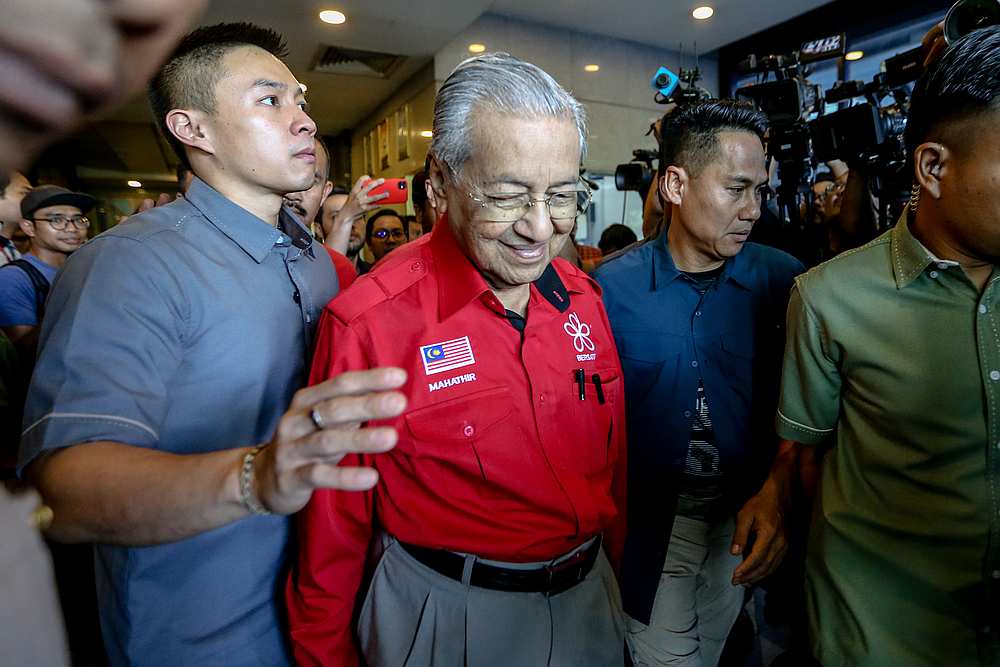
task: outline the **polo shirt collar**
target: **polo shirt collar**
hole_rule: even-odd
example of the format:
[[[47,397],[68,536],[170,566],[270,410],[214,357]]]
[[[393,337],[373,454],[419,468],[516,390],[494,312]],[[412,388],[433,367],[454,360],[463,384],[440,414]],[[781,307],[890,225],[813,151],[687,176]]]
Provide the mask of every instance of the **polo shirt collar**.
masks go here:
[[[667,236],[668,224],[652,242],[654,244],[652,270],[650,281],[650,290],[654,291],[664,288],[685,274],[676,267],[669,250]],[[719,279],[720,284],[730,281],[746,289],[751,289],[754,267],[741,250],[741,252],[725,261]]]
[[[930,264],[939,264],[958,265],[957,262],[938,259],[918,240],[913,235],[909,228],[909,204],[904,209],[900,219],[890,232],[890,246],[892,261],[892,268],[897,288],[902,289],[910,285]]]
[[[279,215],[279,228],[273,227],[250,212],[225,197],[196,176],[185,194],[185,198],[204,215],[206,219],[239,246],[258,263],[263,262],[273,247],[286,233],[293,245],[303,250],[311,247],[311,237],[307,240],[309,233],[295,217],[292,213],[283,207]]]
[[[438,311],[439,321],[445,320],[474,300],[479,299],[496,312],[503,315],[505,310],[481,274],[459,245],[450,228],[447,215],[443,215],[433,228],[429,245],[433,257],[438,291]],[[558,311],[564,312],[570,308],[571,293],[582,293],[582,290],[567,287],[551,262],[539,278],[532,284],[532,301],[538,296]]]

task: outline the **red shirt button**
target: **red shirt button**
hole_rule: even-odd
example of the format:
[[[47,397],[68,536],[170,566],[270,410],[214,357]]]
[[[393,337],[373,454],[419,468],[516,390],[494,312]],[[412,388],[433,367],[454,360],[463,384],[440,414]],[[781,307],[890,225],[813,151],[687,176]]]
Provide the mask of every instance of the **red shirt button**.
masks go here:
[[[463,430],[463,434],[467,437],[472,437],[476,431],[472,425],[466,424]]]
[[[418,260],[413,262],[410,267],[410,271],[415,273],[423,270],[424,266],[423,262]]]

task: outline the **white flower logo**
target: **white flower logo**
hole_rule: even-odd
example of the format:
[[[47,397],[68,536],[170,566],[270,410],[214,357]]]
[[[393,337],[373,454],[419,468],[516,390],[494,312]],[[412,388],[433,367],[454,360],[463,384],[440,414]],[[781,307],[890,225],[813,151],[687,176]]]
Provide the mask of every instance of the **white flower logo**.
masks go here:
[[[568,322],[564,323],[564,331],[573,338],[573,344],[578,353],[582,353],[586,350],[593,352],[595,349],[595,345],[590,339],[591,328],[587,323],[582,323],[575,312],[570,314]]]

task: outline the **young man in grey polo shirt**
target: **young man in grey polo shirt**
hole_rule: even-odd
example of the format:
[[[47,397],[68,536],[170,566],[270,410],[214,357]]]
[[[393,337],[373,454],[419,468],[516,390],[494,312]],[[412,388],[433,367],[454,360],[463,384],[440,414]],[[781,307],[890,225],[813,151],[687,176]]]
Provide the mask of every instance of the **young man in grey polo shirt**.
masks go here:
[[[56,513],[50,534],[58,540],[98,542],[98,589],[103,632],[112,665],[288,665],[276,596],[288,535],[287,515],[301,509],[315,488],[368,489],[377,481],[373,470],[336,467],[345,452],[384,452],[396,443],[393,430],[359,428],[364,421],[398,415],[405,407],[405,397],[392,391],[406,380],[398,368],[348,374],[301,391],[319,312],[338,289],[330,258],[282,205],[282,194],[308,188],[314,176],[314,122],[305,114],[301,87],[282,62],[284,43],[278,34],[243,23],[203,28],[186,37],[153,82],[150,98],[163,131],[197,175],[184,199],[139,214],[78,250],[55,280],[40,338],[41,351],[26,408],[20,465]]]

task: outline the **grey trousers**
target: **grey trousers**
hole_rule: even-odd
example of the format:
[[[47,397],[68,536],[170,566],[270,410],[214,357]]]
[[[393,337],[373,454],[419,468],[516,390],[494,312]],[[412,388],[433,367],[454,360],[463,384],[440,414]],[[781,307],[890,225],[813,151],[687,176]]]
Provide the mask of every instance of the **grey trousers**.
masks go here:
[[[412,558],[390,537],[375,571],[359,617],[358,630],[361,647],[368,667],[432,666],[437,667],[607,667],[623,665],[624,625],[617,582],[602,551],[586,580],[559,595],[548,597],[539,593],[513,593],[478,588],[445,577]],[[466,567],[466,582],[472,568]]]
[[[731,584],[733,571],[743,558],[729,554],[735,521],[731,518],[709,523],[677,515],[675,521],[663,571],[655,598],[649,627],[628,617],[628,643],[635,667],[649,667],[665,665],[691,667],[713,667],[717,665],[729,633],[743,605],[745,588]]]

